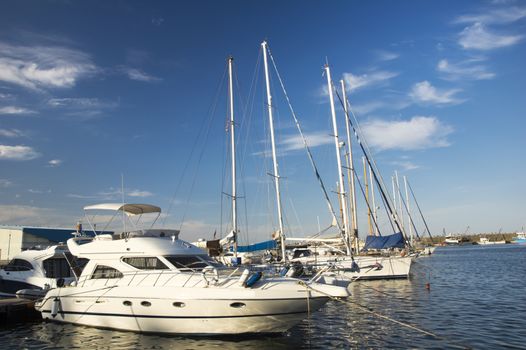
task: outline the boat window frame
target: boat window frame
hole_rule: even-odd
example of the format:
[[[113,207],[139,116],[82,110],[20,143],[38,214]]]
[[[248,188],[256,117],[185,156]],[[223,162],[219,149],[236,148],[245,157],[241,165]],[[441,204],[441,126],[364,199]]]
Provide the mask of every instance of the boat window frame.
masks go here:
[[[125,257],[121,257],[121,262],[129,266],[142,271],[155,271],[170,270],[170,267],[157,256],[123,256]],[[145,259],[145,263],[147,258],[148,259],[156,259],[157,263],[155,267],[139,267],[134,265],[129,262],[128,262],[124,259]],[[160,264],[165,267],[160,268],[157,266]]]
[[[210,267],[218,267],[221,265],[210,259],[209,259],[207,255],[166,255],[162,257],[169,263],[177,270],[182,271],[201,271],[205,268]],[[178,258],[195,258],[195,260],[189,264],[184,264],[175,260]],[[199,266],[191,266],[196,263],[203,264]]]
[[[15,258],[8,262],[8,264],[3,267],[4,271],[11,272],[22,272],[35,270],[35,267],[28,261],[24,259],[19,258]]]
[[[90,279],[94,280],[109,279],[120,279],[124,277],[124,275],[121,271],[114,267],[106,265],[101,264],[97,264],[94,268],[90,276]],[[96,276],[97,271],[99,268],[102,269],[106,269],[112,271],[116,271],[118,274],[107,276],[102,276],[100,277]]]

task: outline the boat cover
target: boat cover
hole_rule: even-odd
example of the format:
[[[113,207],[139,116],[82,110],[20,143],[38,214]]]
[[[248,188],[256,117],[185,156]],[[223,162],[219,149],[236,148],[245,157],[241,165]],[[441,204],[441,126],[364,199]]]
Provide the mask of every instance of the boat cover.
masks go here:
[[[377,249],[398,248],[405,248],[405,241],[404,237],[401,232],[390,235],[384,236],[367,236],[365,245],[364,250],[371,249]]]
[[[258,251],[263,250],[274,249],[278,246],[277,245],[276,241],[272,240],[268,240],[268,241],[261,242],[250,245],[244,246],[238,246],[237,251],[241,253]]]

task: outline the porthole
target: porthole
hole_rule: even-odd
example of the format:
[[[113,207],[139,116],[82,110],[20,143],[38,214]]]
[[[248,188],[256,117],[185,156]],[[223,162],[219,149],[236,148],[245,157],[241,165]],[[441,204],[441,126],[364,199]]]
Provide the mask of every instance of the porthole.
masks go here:
[[[173,305],[174,307],[181,308],[185,307],[185,303],[183,302],[174,302]]]
[[[230,304],[230,307],[235,308],[243,308],[247,305],[246,304],[239,302],[235,302]]]
[[[151,303],[147,301],[143,301],[142,300],[141,305],[147,307],[151,306]]]
[[[127,300],[125,301],[123,301],[123,305],[126,306],[131,306],[132,304],[132,302]]]

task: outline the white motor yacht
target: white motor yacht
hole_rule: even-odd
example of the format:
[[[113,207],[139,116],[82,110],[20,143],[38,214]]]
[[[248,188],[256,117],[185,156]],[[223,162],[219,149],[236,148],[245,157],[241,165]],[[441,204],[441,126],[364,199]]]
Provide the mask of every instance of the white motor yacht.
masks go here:
[[[70,239],[67,243],[72,255],[90,260],[76,282],[64,287],[50,290],[43,300],[36,303],[36,309],[41,312],[44,319],[83,325],[141,332],[170,333],[200,335],[213,335],[251,333],[273,333],[286,331],[323,305],[332,297],[349,297],[349,292],[345,288],[284,277],[269,277],[260,272],[251,272],[246,269],[226,270],[209,258],[204,251],[178,238],[179,230],[143,229],[139,230],[128,230],[118,235],[103,234],[92,237],[81,236]],[[146,213],[160,213],[160,208],[144,204],[103,204],[88,207],[84,209],[110,209],[123,212],[129,217]]]
[[[38,249],[38,247],[23,251],[12,259],[0,271],[0,296],[5,297],[14,297],[18,291],[22,290],[39,292],[69,283],[74,280],[74,275],[66,258],[67,248],[63,245],[55,245],[44,249]]]

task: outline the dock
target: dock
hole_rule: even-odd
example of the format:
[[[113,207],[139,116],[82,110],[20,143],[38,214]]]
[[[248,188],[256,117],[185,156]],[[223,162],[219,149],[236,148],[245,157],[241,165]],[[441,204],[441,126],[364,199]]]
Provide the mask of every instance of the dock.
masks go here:
[[[0,299],[0,322],[2,322],[14,319],[36,319],[40,317],[40,313],[34,309],[34,301],[32,300],[17,298],[8,298],[4,299]]]

